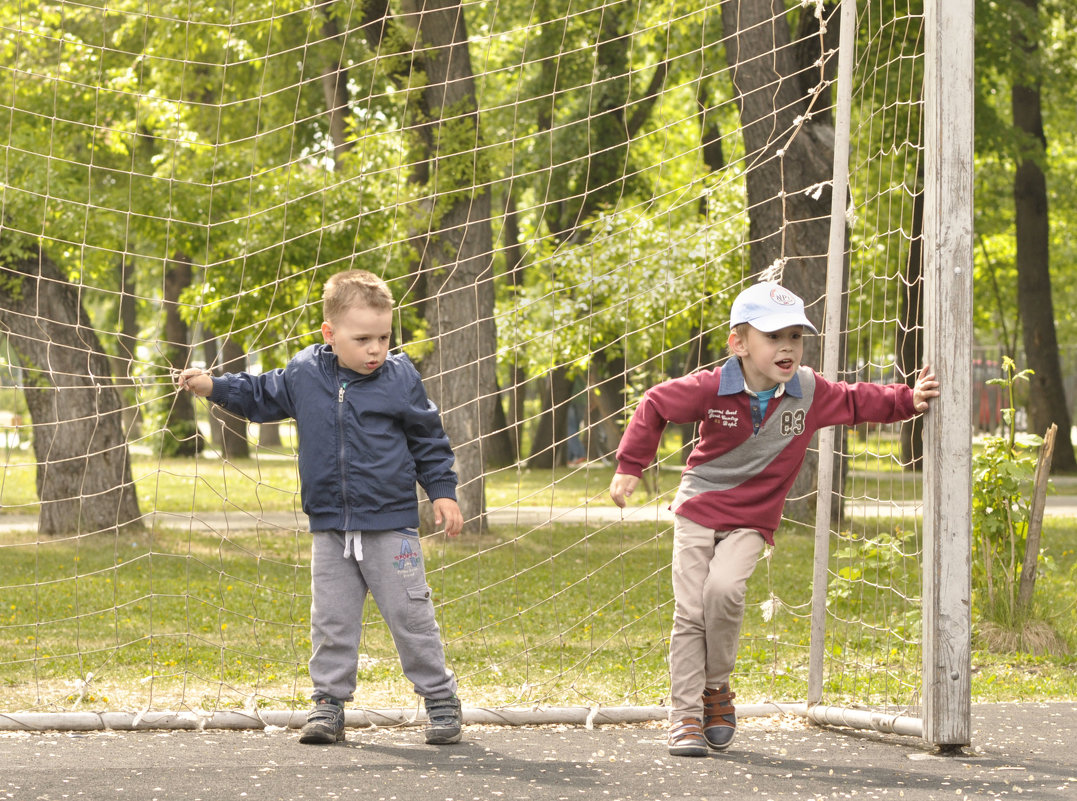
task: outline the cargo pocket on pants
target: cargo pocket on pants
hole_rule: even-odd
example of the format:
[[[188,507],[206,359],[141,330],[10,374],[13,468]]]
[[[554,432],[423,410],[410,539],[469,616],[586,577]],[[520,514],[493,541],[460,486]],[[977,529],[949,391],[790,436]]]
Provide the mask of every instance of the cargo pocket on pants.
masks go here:
[[[430,587],[424,585],[407,588],[408,601],[407,614],[407,624],[408,630],[414,633],[422,633],[432,631],[436,625]]]

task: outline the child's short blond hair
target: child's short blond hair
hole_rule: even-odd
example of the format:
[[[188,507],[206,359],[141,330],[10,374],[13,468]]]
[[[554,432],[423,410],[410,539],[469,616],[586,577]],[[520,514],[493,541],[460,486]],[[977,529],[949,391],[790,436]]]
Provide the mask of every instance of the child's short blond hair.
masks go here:
[[[337,319],[348,309],[359,307],[367,308],[377,311],[390,311],[394,305],[394,300],[387,284],[383,279],[367,271],[355,269],[339,272],[333,275],[326,281],[323,292],[323,316],[328,322]]]

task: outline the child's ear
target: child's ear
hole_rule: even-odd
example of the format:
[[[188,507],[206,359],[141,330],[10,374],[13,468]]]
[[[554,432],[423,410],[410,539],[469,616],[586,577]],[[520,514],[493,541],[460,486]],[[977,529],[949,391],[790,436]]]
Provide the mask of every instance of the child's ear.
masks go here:
[[[323,321],[321,328],[321,333],[326,344],[333,345],[333,332],[331,324],[327,321]]]
[[[740,357],[745,356],[747,352],[746,344],[735,327],[730,332],[727,343],[730,352],[734,355]]]

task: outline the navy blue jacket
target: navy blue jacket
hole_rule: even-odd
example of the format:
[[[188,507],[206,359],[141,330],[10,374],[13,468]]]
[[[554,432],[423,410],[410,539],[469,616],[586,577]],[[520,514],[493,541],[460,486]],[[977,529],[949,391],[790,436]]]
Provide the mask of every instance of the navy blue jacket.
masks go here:
[[[457,478],[453,470],[454,456],[437,408],[428,398],[417,370],[405,354],[391,354],[383,365],[369,375],[362,375],[340,365],[330,345],[312,345],[294,356],[286,367],[261,374],[234,373],[214,378],[210,400],[229,411],[259,423],[295,418],[298,434],[298,460],[303,511],[308,515],[311,531],[395,530],[419,525],[416,481],[431,499],[455,498]]]

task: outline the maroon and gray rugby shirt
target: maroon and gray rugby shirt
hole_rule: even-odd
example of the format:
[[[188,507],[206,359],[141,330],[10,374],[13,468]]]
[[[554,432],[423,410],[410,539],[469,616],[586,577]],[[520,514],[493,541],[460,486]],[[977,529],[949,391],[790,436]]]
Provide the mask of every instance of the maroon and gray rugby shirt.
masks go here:
[[[779,387],[760,422],[752,419],[759,416],[759,402],[745,386],[739,360],[733,357],[719,369],[701,371],[654,386],[645,393],[620,441],[617,472],[639,477],[655,457],[665,425],[699,422],[699,440],[689,457],[671,510],[715,530],[757,529],[771,546],[779,523],[784,502],[800,468],[813,434],[822,427],[839,424],[893,423],[915,416],[912,389],[904,384],[888,384],[831,382],[803,365],[789,382]]]

